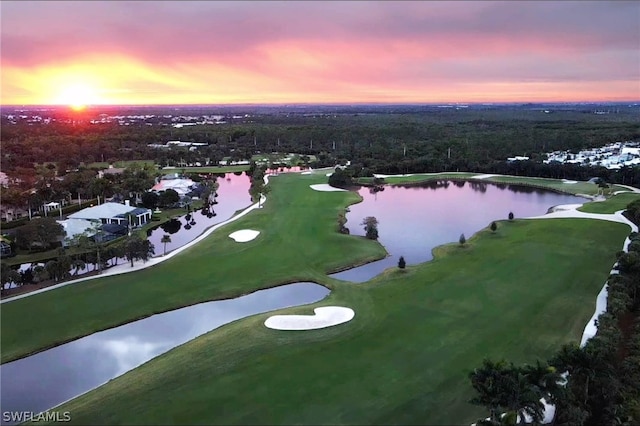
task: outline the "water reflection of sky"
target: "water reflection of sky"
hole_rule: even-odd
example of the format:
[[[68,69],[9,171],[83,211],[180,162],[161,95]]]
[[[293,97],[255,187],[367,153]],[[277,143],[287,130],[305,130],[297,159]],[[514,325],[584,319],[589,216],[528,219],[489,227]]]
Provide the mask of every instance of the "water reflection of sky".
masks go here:
[[[250,315],[288,307],[312,303],[323,299],[330,291],[324,287],[311,283],[297,283],[256,292],[236,299],[208,302],[156,315],[118,327],[100,332],[28,357],[0,366],[1,400],[2,411],[43,411],[100,385],[179,345],[222,325]]]
[[[368,187],[358,190],[364,201],[350,206],[346,224],[352,235],[365,235],[361,222],[367,216],[374,216],[378,219],[379,241],[384,245],[390,256],[385,259],[332,275],[336,278],[361,283],[372,278],[387,268],[397,265],[399,257],[403,256],[408,264],[416,264],[432,259],[432,248],[446,243],[457,242],[462,233],[469,238],[477,231],[489,225],[491,221],[507,219],[509,212],[513,212],[516,218],[545,214],[551,206],[562,204],[577,204],[585,202],[583,198],[530,188],[504,185],[499,186],[483,182],[448,182],[440,181],[421,186],[403,187],[385,187],[384,191],[372,193]]]
[[[203,214],[201,209],[192,212],[190,220],[186,219],[186,213],[175,220],[180,221],[180,227],[178,232],[170,234],[171,242],[166,244],[167,253],[180,247],[195,239],[207,229],[232,217],[235,212],[251,205],[251,198],[249,193],[250,181],[246,174],[237,175],[232,173],[228,173],[223,177],[218,177],[217,203],[211,206],[212,212],[216,212],[216,216],[210,218]],[[163,236],[169,232],[159,227],[147,234],[148,240],[154,245],[156,257],[164,254],[164,244],[160,242]],[[188,223],[191,229],[185,228]]]

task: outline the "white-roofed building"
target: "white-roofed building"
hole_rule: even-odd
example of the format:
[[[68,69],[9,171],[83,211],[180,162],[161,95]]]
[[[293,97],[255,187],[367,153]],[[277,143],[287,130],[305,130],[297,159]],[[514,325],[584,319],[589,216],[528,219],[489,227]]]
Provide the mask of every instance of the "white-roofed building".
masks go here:
[[[181,198],[187,194],[187,193],[191,192],[195,184],[193,180],[189,179],[173,178],[168,179],[162,179],[155,185],[150,190],[156,192],[161,192],[166,190],[171,189],[175,190]]]
[[[95,227],[100,223],[96,221],[92,221],[81,219],[65,219],[67,220],[57,221],[57,222],[62,225],[66,235],[63,241],[63,246],[68,246],[68,240],[73,238],[74,236],[79,235],[84,233],[88,236],[93,236],[95,233]]]
[[[129,205],[127,200],[126,204],[108,202],[97,206],[86,208],[70,215],[63,221],[58,221],[63,227],[66,233],[65,246],[67,241],[77,235],[85,233],[88,237],[96,234],[98,229],[100,229],[101,239],[106,241],[120,235],[126,234],[126,230],[129,225],[136,227],[144,224],[151,220],[152,212],[150,209],[134,207]],[[132,217],[131,223],[129,223],[129,213]]]
[[[139,208],[128,205],[128,201],[124,204],[109,202],[97,206],[86,208],[68,216],[69,219],[82,219],[92,221],[99,221],[104,224],[110,223],[123,224],[128,224],[127,214],[132,214],[135,219],[131,224],[133,226],[139,226],[151,220],[152,214],[151,209]]]

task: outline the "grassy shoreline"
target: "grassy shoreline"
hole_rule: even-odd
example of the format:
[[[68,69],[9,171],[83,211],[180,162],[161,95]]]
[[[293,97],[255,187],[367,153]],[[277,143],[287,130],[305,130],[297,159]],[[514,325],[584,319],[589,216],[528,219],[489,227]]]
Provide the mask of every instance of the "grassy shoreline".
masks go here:
[[[578,211],[589,213],[611,214],[621,210],[625,210],[628,204],[636,200],[640,199],[640,193],[621,193],[613,196],[605,201],[588,203],[578,208]]]
[[[384,183],[394,185],[406,185],[410,184],[417,185],[436,180],[454,180],[476,182],[486,182],[500,184],[512,184],[528,186],[573,195],[586,195],[593,196],[598,194],[598,189],[597,185],[586,182],[566,183],[568,182],[560,179],[515,176],[507,175],[493,175],[480,179],[473,177],[482,175],[483,174],[468,172],[444,172],[440,173],[429,173],[409,175],[397,175],[384,178]],[[616,185],[613,185],[605,192],[610,194],[616,191],[628,191],[630,189]],[[359,178],[355,181],[365,184],[371,184],[374,178]]]

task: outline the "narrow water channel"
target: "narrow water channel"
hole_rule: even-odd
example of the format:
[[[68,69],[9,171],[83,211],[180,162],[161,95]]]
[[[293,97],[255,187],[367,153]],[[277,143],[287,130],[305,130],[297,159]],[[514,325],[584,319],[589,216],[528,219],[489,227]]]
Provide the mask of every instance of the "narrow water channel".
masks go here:
[[[235,299],[207,302],[155,315],[111,329],[96,333],[25,358],[0,365],[0,399],[3,412],[18,412],[27,411],[36,413],[47,410],[93,389],[133,369],[155,357],[212,330],[230,322],[253,315],[283,308],[313,303],[323,299],[330,293],[328,289],[315,283],[303,282],[258,291]]]

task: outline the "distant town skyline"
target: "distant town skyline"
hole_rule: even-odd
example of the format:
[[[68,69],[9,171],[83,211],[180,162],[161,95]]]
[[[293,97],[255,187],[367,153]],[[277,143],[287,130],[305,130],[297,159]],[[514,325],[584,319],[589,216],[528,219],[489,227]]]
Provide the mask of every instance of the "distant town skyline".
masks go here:
[[[341,1],[237,1],[153,2],[137,1],[4,1],[0,2],[1,103],[5,105],[69,105],[78,108],[88,105],[343,103],[613,102],[640,101],[640,3],[631,1],[578,2],[574,1],[513,2]]]

